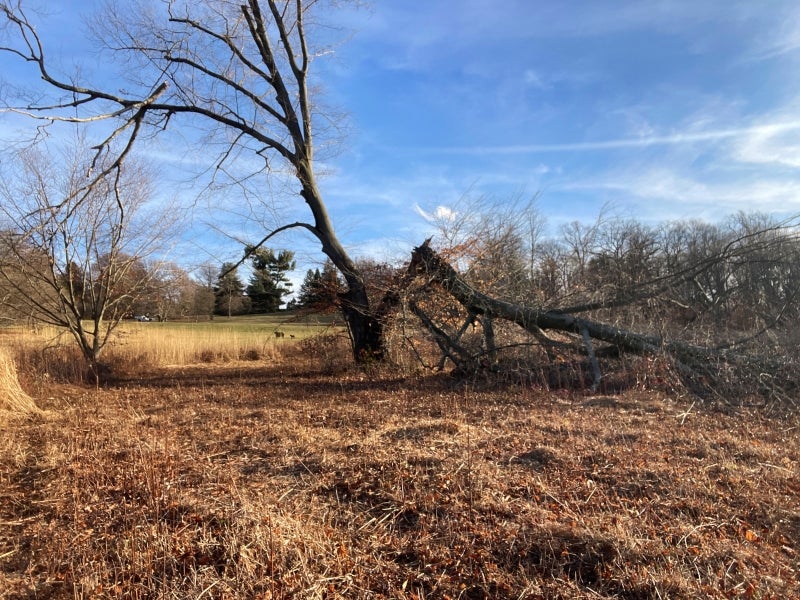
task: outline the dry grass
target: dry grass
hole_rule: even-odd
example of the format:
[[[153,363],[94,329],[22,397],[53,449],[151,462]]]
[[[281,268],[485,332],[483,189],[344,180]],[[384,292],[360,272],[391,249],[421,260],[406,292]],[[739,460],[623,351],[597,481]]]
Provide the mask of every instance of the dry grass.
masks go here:
[[[276,341],[266,336],[263,332],[242,330],[232,327],[206,327],[178,326],[170,324],[165,327],[157,323],[131,324],[121,329],[117,338],[108,351],[106,359],[113,364],[154,365],[169,365],[173,366],[190,364],[227,362],[241,360],[272,360],[278,357]]]
[[[131,372],[159,366],[178,366],[202,363],[213,364],[241,361],[276,361],[286,351],[323,332],[338,331],[326,323],[293,322],[285,319],[261,318],[220,319],[216,322],[190,323],[183,322],[151,323],[124,322],[116,331],[100,358],[116,372]],[[4,344],[20,364],[27,365],[23,377],[31,380],[31,386],[61,382],[80,382],[92,379],[72,337],[63,330],[45,326],[39,326],[34,329],[22,327],[0,329]],[[277,339],[274,331],[281,331],[284,335]]]
[[[53,384],[38,401],[60,417],[43,423],[0,424],[0,592],[3,598],[553,598],[792,598],[800,587],[800,447],[797,416],[768,419],[754,413],[712,413],[652,392],[630,391],[614,398],[548,393],[527,387],[470,387],[444,377],[398,378],[390,373],[315,368],[297,353],[267,365],[250,362],[161,368],[102,389]]]
[[[40,410],[32,399],[22,388],[19,383],[15,364],[13,359],[5,349],[0,347],[0,421],[3,421],[11,415],[31,416],[41,414]]]

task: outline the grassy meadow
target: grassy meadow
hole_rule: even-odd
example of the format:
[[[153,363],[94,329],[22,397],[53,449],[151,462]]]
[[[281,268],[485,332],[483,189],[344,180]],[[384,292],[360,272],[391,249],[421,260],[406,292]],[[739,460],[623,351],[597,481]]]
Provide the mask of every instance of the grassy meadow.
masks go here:
[[[316,336],[345,336],[345,330],[333,315],[306,315],[295,313],[279,313],[271,315],[216,317],[212,320],[151,322],[122,321],[100,358],[118,373],[148,367],[168,367],[202,363],[209,364],[243,360],[248,361],[275,360],[286,345],[296,345]],[[71,336],[63,330],[45,326],[38,326],[34,328],[14,327],[0,329],[0,344],[4,343],[37,376],[45,374],[56,380],[75,381],[85,376],[85,369]]]
[[[590,395],[580,390],[548,389],[512,382],[464,382],[442,374],[374,367],[363,371],[350,366],[346,334],[329,325],[261,319],[218,319],[205,323],[126,323],[108,355],[115,375],[101,387],[56,375],[55,355],[68,356],[68,346],[55,346],[53,331],[0,333],[0,342],[16,360],[16,376],[44,414],[0,413],[0,599],[148,598],[241,599],[536,599],[797,598],[800,585],[800,419],[796,413],[708,405],[680,390],[635,385],[615,396]]]
[[[121,328],[116,341],[109,350],[109,362],[127,362],[132,360],[154,365],[182,365],[200,362],[212,363],[244,359],[249,360],[275,359],[284,344],[303,340],[326,333],[343,333],[330,316],[318,315],[306,316],[280,313],[276,315],[228,317],[217,317],[213,320],[196,322],[177,321],[157,322],[125,322]]]

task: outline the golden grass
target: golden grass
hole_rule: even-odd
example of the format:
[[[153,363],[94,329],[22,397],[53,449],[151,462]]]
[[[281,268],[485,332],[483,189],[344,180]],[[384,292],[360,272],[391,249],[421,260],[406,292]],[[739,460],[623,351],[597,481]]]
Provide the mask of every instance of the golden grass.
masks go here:
[[[40,410],[30,396],[20,386],[14,361],[6,349],[0,347],[0,421],[5,413],[11,413],[26,416],[41,414]]]
[[[137,326],[126,325],[120,329],[116,338],[107,351],[105,358],[109,363],[138,364],[164,366],[173,366],[206,363],[227,362],[237,360],[271,360],[277,356],[275,340],[268,338],[263,331],[249,331],[223,326],[213,328],[203,327],[164,327],[154,323]]]
[[[427,599],[792,598],[800,587],[800,445],[797,416],[769,420],[756,413],[709,413],[692,404],[637,389],[610,398],[544,392],[522,386],[468,387],[442,376],[403,379],[390,372],[364,373],[350,368],[329,372],[298,353],[266,365],[236,363],[152,370],[100,389],[52,385],[40,402],[60,418],[0,430],[0,584],[6,598]]]
[[[245,317],[196,323],[184,322],[150,323],[125,322],[119,326],[101,356],[101,361],[109,366],[112,374],[140,370],[153,367],[227,363],[237,361],[260,362],[277,360],[281,353],[326,332],[342,332],[326,321],[317,322],[310,318],[307,322],[297,322],[285,317]],[[87,376],[86,366],[72,338],[65,330],[47,326],[37,326],[36,328],[14,327],[0,330],[6,346],[27,376],[40,384],[55,381],[82,382]],[[282,336],[276,338],[275,331],[282,332]]]

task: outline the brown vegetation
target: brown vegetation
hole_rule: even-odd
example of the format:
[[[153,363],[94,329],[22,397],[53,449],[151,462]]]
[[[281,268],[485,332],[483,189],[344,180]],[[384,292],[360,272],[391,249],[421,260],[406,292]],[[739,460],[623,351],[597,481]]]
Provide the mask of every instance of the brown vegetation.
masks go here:
[[[743,411],[716,412],[683,397],[634,385],[618,396],[601,396],[515,384],[464,384],[442,374],[406,377],[341,367],[347,347],[305,341],[295,352],[267,364],[250,362],[151,369],[102,389],[39,382],[32,395],[57,416],[43,423],[0,424],[0,597],[15,598],[790,598],[800,586],[800,508],[798,418]]]
[[[16,367],[14,361],[5,349],[0,346],[0,422],[5,420],[4,414],[12,413],[16,415],[29,416],[41,413],[31,397],[21,387],[18,380]]]

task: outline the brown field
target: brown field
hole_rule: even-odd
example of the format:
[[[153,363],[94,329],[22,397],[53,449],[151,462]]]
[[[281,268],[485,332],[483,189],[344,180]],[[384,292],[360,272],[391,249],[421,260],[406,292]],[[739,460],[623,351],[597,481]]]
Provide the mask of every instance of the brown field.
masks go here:
[[[485,599],[582,598],[800,598],[800,441],[798,416],[748,409],[718,411],[690,398],[634,387],[619,395],[603,397],[510,384],[464,384],[444,375],[360,371],[346,365],[346,347],[292,341],[244,359],[162,366],[155,357],[132,369],[141,347],[126,358],[127,374],[102,387],[61,383],[18,363],[23,388],[47,414],[27,418],[0,411],[0,598],[418,598]]]

